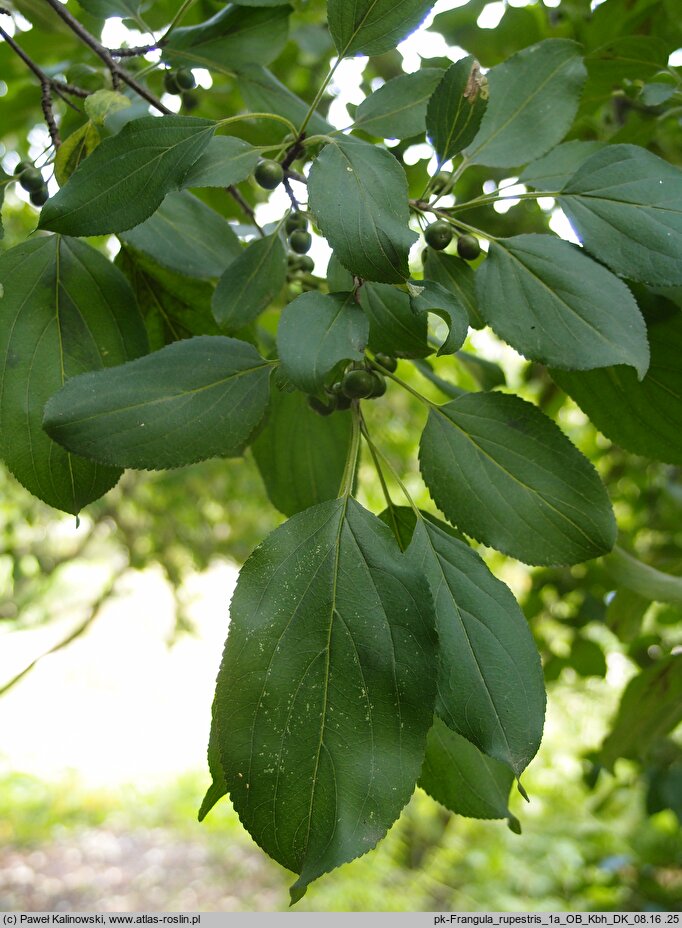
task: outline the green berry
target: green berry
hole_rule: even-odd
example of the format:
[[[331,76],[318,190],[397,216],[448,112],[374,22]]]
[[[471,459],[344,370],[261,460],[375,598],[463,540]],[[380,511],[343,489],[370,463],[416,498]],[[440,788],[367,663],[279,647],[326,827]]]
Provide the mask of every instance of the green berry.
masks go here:
[[[178,95],[182,91],[177,81],[175,72],[166,69],[163,76],[163,85],[166,92],[173,95]]]
[[[426,228],[425,233],[425,239],[428,245],[435,250],[439,251],[445,249],[451,242],[453,235],[452,228],[449,223],[444,220],[438,220]]]
[[[299,258],[298,262],[298,266],[300,270],[306,273],[313,273],[315,266],[314,260],[308,255],[304,255]]]
[[[183,92],[181,98],[182,106],[186,111],[190,112],[198,107],[199,103],[199,98],[195,93],[187,92]]]
[[[480,255],[481,249],[480,243],[476,237],[472,235],[461,235],[457,241],[457,251],[459,256],[464,259],[470,261],[474,260]]]
[[[175,74],[175,81],[178,87],[182,90],[192,90],[196,85],[196,81],[192,71],[188,68],[180,68]]]
[[[337,396],[337,411],[345,411],[349,409],[351,405],[351,399],[350,399],[344,395]]]
[[[372,376],[374,380],[374,387],[370,396],[372,398],[378,398],[386,394],[387,386],[386,378],[380,373],[376,371],[372,371]]]
[[[293,251],[300,255],[305,255],[310,249],[312,245],[312,236],[308,232],[301,230],[296,230],[289,236],[289,244]]]
[[[258,184],[263,188],[269,190],[275,189],[282,181],[284,177],[284,172],[282,166],[277,161],[266,159],[259,162],[254,171],[254,176]]]
[[[345,396],[351,399],[360,399],[372,396],[375,386],[375,378],[372,372],[364,369],[357,369],[347,372],[344,376],[342,382],[342,389]]]
[[[432,179],[431,188],[433,192],[439,194],[447,187],[451,180],[452,176],[449,172],[441,172]]]
[[[296,212],[292,212],[286,217],[285,226],[286,232],[289,234],[297,230],[301,230],[306,231],[308,224],[307,220],[303,214],[297,211]]]
[[[308,404],[311,409],[322,416],[329,416],[336,410],[337,406],[335,397],[333,396],[327,404],[314,395],[312,395],[308,397]]]
[[[31,192],[40,190],[44,185],[44,180],[42,174],[38,169],[31,167],[22,172],[19,179],[20,185],[27,191]]]
[[[392,373],[397,369],[398,363],[395,357],[382,353],[378,353],[375,357],[376,362],[383,368]]]
[[[36,190],[35,190],[30,193],[30,200],[33,205],[38,206],[42,206],[49,198],[48,187],[44,185]]]
[[[20,161],[17,165],[14,170],[14,175],[17,176],[21,175],[23,172],[29,169],[33,169],[32,163],[28,161]]]

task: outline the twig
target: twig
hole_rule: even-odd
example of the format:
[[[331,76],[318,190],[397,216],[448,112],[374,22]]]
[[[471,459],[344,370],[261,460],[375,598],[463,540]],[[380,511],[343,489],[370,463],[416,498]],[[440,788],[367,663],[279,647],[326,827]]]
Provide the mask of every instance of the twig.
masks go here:
[[[232,185],[225,188],[242,210],[249,218],[256,228],[261,236],[264,237],[265,233],[258,223],[254,211],[235,186]]]
[[[112,57],[118,58],[143,56],[153,51],[158,50],[164,45],[161,39],[160,41],[149,45],[125,48],[107,49],[107,50]]]
[[[288,196],[291,202],[292,206],[295,211],[300,211],[300,206],[291,186],[289,177],[286,173],[283,181],[283,185]]]

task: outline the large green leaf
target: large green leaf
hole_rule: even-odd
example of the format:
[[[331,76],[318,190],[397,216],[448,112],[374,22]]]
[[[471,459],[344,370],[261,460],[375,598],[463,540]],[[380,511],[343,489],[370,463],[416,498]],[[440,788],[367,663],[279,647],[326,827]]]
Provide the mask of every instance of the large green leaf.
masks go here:
[[[212,780],[198,812],[198,821],[203,821],[210,811],[221,798],[227,794],[227,787],[221,764],[217,721],[215,714],[215,700],[212,712],[212,718],[207,755],[209,770]]]
[[[469,536],[529,564],[554,565],[580,562],[609,552],[616,540],[616,524],[606,491],[591,463],[576,449],[550,418],[517,396],[497,393],[473,393],[431,410],[420,444],[420,470],[435,502],[450,520]]]
[[[588,77],[581,107],[589,111],[610,99],[615,90],[623,89],[624,80],[639,81],[652,76],[667,67],[669,54],[666,42],[657,37],[649,35],[627,35],[619,36],[588,54],[585,59]]]
[[[432,604],[426,579],[400,552],[385,525],[350,498],[320,504],[293,517],[260,545],[242,569],[232,602],[229,632],[215,695],[222,766],[233,805],[255,841],[281,864],[300,875],[291,892],[297,900],[312,880],[373,848],[396,819],[413,791],[424,757],[426,735],[432,721],[435,687],[433,668],[436,656]]]
[[[220,279],[213,300],[213,313],[221,329],[229,333],[237,331],[255,319],[279,294],[286,280],[287,270],[287,257],[279,235],[273,235],[255,240],[231,262]]]
[[[488,92],[486,79],[481,76],[478,64],[470,55],[453,64],[449,68],[435,90],[428,104],[426,123],[427,134],[436,151],[441,165],[458,154],[473,141],[479,129],[487,104]]]
[[[64,187],[46,203],[41,211],[40,228],[73,235],[94,235],[127,230],[147,219],[159,206],[167,193],[180,188],[188,170],[206,148],[216,126],[210,120],[174,115],[161,117],[144,117],[127,123],[119,133],[103,141],[89,157],[83,161]]]
[[[675,312],[649,324],[651,362],[647,375],[640,384],[632,370],[622,366],[587,372],[552,371],[552,376],[559,386],[572,397],[600,431],[614,442],[629,451],[669,463],[682,465],[682,330],[682,314]]]
[[[183,188],[199,187],[226,187],[241,182],[251,175],[260,157],[258,150],[241,138],[229,136],[218,136],[211,139],[205,151],[192,166],[183,181]]]
[[[329,29],[340,57],[361,53],[368,55],[379,55],[392,49],[420,24],[432,5],[433,0],[357,0],[351,3],[347,0],[328,0],[327,7]]]
[[[581,237],[586,248],[617,273],[635,280],[662,285],[682,285],[682,171],[646,150],[635,145],[611,145],[593,155],[580,167],[563,189],[560,203]]]
[[[250,344],[221,336],[200,336],[177,342],[142,358],[106,371],[85,374],[68,382],[46,405],[44,427],[50,436],[68,449],[99,462],[117,466],[145,469],[175,468],[212,457],[238,455],[265,414],[269,397],[269,379],[272,363],[263,360]]]
[[[268,112],[284,117],[298,127],[307,115],[308,105],[284,85],[269,70],[257,65],[245,64],[240,64],[237,70],[238,88],[249,109],[254,112]],[[315,111],[308,124],[309,133],[324,134],[334,131],[334,127]],[[278,138],[285,135],[288,131],[285,125],[271,122],[268,130]]]
[[[520,832],[518,821],[509,811],[508,802],[514,776],[510,768],[481,753],[474,745],[448,728],[443,722],[436,717],[427,737],[427,745],[424,763],[418,785],[434,799],[451,811],[462,816],[483,819],[496,819],[507,818],[511,829]]]
[[[203,279],[218,278],[242,252],[239,240],[226,220],[192,194],[184,191],[169,194],[155,213],[143,223],[120,235],[121,240],[131,248],[148,256],[162,266],[187,276]]]
[[[369,321],[351,293],[322,294],[316,291],[311,291],[298,297],[287,306],[282,315],[277,334],[277,342],[279,354],[285,374],[298,388],[314,394],[323,387],[329,374],[340,361],[362,360],[369,333]]]
[[[54,164],[56,180],[61,187],[65,184],[83,160],[91,154],[101,141],[99,131],[92,121],[88,120],[66,138],[56,152]]]
[[[383,284],[367,283],[360,290],[360,303],[370,322],[368,347],[375,353],[381,352],[395,357],[418,358],[429,356],[433,350],[428,343],[428,318],[426,313],[416,313],[412,310],[409,295],[393,286]]]
[[[572,140],[560,144],[545,155],[529,164],[522,172],[519,177],[519,181],[537,190],[558,193],[572,177],[580,166],[592,155],[604,147],[604,143],[596,141]]]
[[[465,261],[452,255],[429,248],[424,269],[425,277],[438,283],[455,294],[459,301],[465,308],[469,317],[469,325],[480,330],[485,324],[478,309],[476,291],[474,271]]]
[[[506,585],[494,577],[478,554],[451,534],[444,525],[425,519],[417,523],[407,555],[418,564],[428,579],[434,599],[439,640],[437,713],[450,728],[466,738],[487,755],[505,763],[519,777],[537,751],[542,735],[545,707],[545,696],[540,658],[526,621],[513,595]]]
[[[291,7],[283,5],[260,9],[247,9],[228,3],[223,9],[206,21],[197,25],[175,29],[164,47],[163,56],[172,62],[230,73],[243,64],[268,64],[277,57],[285,46],[288,36],[288,23]]]
[[[369,280],[391,283],[402,283],[409,276],[408,259],[409,249],[418,236],[408,228],[409,214],[407,182],[403,168],[387,150],[348,136],[343,136],[329,142],[313,163],[308,184],[310,208],[318,225],[341,262],[351,272]]]
[[[288,516],[338,496],[351,439],[351,420],[349,412],[338,412],[334,415],[323,417],[311,410],[304,395],[300,392],[287,393],[273,387],[268,419],[252,446],[253,453],[269,497],[274,506]]]
[[[489,84],[489,102],[479,133],[464,154],[474,163],[496,167],[509,167],[524,164],[544,154],[561,140],[570,127],[576,113],[586,73],[578,43],[565,39],[547,39],[517,53],[492,69],[487,75]]]
[[[54,443],[42,430],[43,406],[68,378],[86,371],[122,363],[143,353],[147,349],[144,327],[131,290],[121,272],[90,246],[75,240],[47,235],[24,243],[0,256],[0,358],[0,450],[2,458],[20,482],[35,495],[56,508],[75,514],[114,485],[121,472],[73,456]]]
[[[407,139],[425,132],[427,105],[431,95],[443,76],[443,70],[439,68],[424,68],[412,73],[401,75],[390,80],[365,99],[359,106],[355,114],[354,127],[379,137]]]
[[[416,282],[411,282],[410,286],[413,291],[410,301],[413,312],[420,314],[424,312],[431,312],[443,318],[448,327],[448,336],[439,349],[437,355],[452,354],[463,345],[468,333],[469,317],[465,307],[452,289],[447,289],[437,282],[429,280],[423,280]]]
[[[479,310],[492,329],[527,358],[571,370],[587,370],[615,364],[627,364],[633,367],[642,379],[649,365],[649,349],[644,321],[634,298],[624,283],[573,245],[549,235],[519,235],[491,243],[488,257],[476,274]]]

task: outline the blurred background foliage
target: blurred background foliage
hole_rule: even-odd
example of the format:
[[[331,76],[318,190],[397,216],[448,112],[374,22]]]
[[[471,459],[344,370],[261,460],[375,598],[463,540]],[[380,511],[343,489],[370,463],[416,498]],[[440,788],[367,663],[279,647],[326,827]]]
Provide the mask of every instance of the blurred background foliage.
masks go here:
[[[654,603],[639,583],[605,559],[567,568],[531,569],[481,548],[491,568],[514,588],[541,649],[550,696],[550,722],[544,747],[525,784],[534,801],[520,809],[525,834],[520,839],[498,824],[456,820],[419,793],[381,848],[323,881],[300,906],[315,909],[570,909],[673,910],[682,902],[682,748],[675,730],[682,716],[680,603]],[[0,780],[0,908],[101,908],[113,897],[121,908],[278,908],[284,906],[285,875],[254,849],[226,802],[200,830],[193,819],[206,776],[189,777],[149,795],[132,789],[95,793],[76,781],[55,786],[15,771]],[[212,461],[169,473],[127,473],[116,488],[82,515],[80,528],[31,497],[0,469],[0,637],[27,631],[54,621],[74,563],[108,563],[106,582],[87,600],[59,648],[87,631],[124,577],[159,564],[176,599],[175,637],[193,630],[186,603],[187,580],[225,558],[239,564],[281,518],[270,505],[249,452],[243,460]],[[606,0],[593,10],[588,0],[520,4],[473,0],[440,12],[428,25],[428,40],[411,48],[430,49],[427,64],[448,65],[447,53],[472,52],[487,69],[524,46],[550,36],[572,37],[584,46],[590,76],[570,139],[637,143],[676,163],[682,163],[682,50],[682,21],[678,0]],[[442,381],[469,390],[504,382],[552,416],[597,466],[608,488],[621,528],[619,544],[644,563],[674,576],[682,575],[682,489],[680,468],[643,459],[611,445],[553,383],[542,366],[529,364],[485,332],[472,332],[466,351],[493,362],[483,369],[466,355],[430,360],[430,369],[401,362],[400,374],[434,399],[443,400]],[[107,73],[40,0],[13,0],[22,47],[49,73],[92,88],[107,87]],[[18,157],[34,157],[48,144],[36,81],[5,43],[0,43],[0,156],[9,173]],[[291,91],[310,102],[333,54],[320,1],[298,0],[288,45],[271,70]],[[368,410],[369,425],[416,500],[431,508],[414,463],[423,414],[408,394],[389,392],[380,409]],[[215,119],[236,113],[251,105],[248,82],[227,65],[182,103],[185,111]],[[548,230],[557,206],[521,200],[503,211],[474,210],[470,221],[496,235]],[[3,212],[6,249],[35,228],[36,213],[22,194],[9,190]],[[133,45],[171,20],[179,0],[143,3],[140,21],[125,21]],[[405,165],[413,197],[426,185],[428,157],[419,138],[390,147]],[[404,48],[367,61],[359,79],[362,94],[404,71]],[[465,199],[516,180],[493,168],[468,169],[458,188]],[[369,460],[362,461],[359,497],[379,512],[384,503]],[[242,222],[236,204],[220,190],[201,189],[197,194],[226,217]],[[271,142],[272,124],[239,123],[234,130],[256,145]],[[182,24],[201,22],[223,6],[216,0],[196,0]],[[83,113],[59,105],[63,137],[83,123]],[[71,0],[66,5],[97,35],[104,25]],[[671,291],[648,299],[680,311],[682,293]],[[249,181],[241,187],[253,205],[265,201],[266,193]],[[151,70],[146,79],[154,92],[161,96],[161,74]],[[68,859],[79,862],[81,876],[67,884]],[[21,673],[0,679],[0,693],[11,688]],[[118,884],[106,886],[106,868],[119,872]],[[341,91],[333,88],[320,107],[324,112]],[[129,67],[147,71],[149,62],[132,58]]]

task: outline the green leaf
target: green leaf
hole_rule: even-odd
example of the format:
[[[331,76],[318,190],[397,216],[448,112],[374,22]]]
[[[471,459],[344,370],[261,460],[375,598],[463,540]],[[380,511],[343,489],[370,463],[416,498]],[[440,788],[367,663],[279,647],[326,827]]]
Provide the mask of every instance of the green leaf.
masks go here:
[[[678,92],[675,84],[660,82],[653,82],[644,85],[641,92],[641,99],[645,106],[650,107],[659,106],[671,98],[674,94]]]
[[[552,420],[518,396],[496,393],[471,393],[440,407],[432,407],[421,441],[420,452],[421,472],[436,504],[455,525],[475,539],[529,564],[554,565],[578,563],[608,552],[616,541],[616,524],[606,491],[591,463],[571,443]]]
[[[476,329],[481,329],[486,325],[478,309],[475,282],[475,274],[472,268],[463,260],[452,255],[429,248],[424,269],[425,278],[436,282],[454,294],[465,308],[469,317],[469,324]]]
[[[144,4],[138,0],[79,0],[80,6],[93,16],[104,19],[112,17],[120,17],[136,20]]]
[[[277,345],[284,373],[298,388],[309,393],[315,393],[323,387],[328,376],[335,366],[342,361],[362,360],[369,336],[369,321],[351,293],[322,294],[316,291],[310,291],[299,296],[286,307],[282,315],[277,334]]]
[[[682,577],[667,574],[641,562],[621,548],[617,546],[604,560],[604,566],[611,577],[617,584],[650,601],[673,603],[677,605],[682,605]]]
[[[198,821],[202,822],[220,799],[228,793],[220,759],[219,740],[217,722],[215,715],[215,700],[212,712],[212,720],[207,755],[209,770],[212,778],[212,782],[203,800],[198,813]]]
[[[449,729],[443,722],[436,718],[427,736],[427,745],[424,763],[418,785],[434,799],[449,810],[462,816],[483,819],[508,819],[510,828],[515,831],[520,832],[518,821],[509,811],[508,802],[514,779],[513,773],[507,766],[489,758],[468,741]]]
[[[332,253],[326,270],[328,289],[330,293],[337,292],[348,292],[354,289],[354,276],[341,264],[336,255]],[[373,285],[363,285],[359,292],[360,297],[365,286],[375,286]],[[395,290],[391,286],[390,290]]]
[[[653,742],[669,733],[682,721],[682,655],[676,654],[662,659],[633,678],[625,689],[614,723],[601,748],[599,758],[603,765],[611,770],[617,758],[642,759]]]
[[[85,111],[92,123],[98,126],[104,126],[107,117],[121,110],[131,107],[131,100],[121,93],[105,89],[101,89],[96,91],[86,98],[83,104]]]
[[[101,142],[99,131],[91,121],[87,121],[64,140],[57,150],[54,163],[56,180],[60,186],[64,185],[77,168],[83,159],[87,158]]]
[[[163,49],[163,56],[175,64],[179,63],[225,73],[234,73],[235,69],[246,64],[268,64],[278,56],[285,46],[288,36],[288,22],[292,7],[284,5],[259,9],[247,9],[229,3],[211,18],[197,25],[175,29]]]
[[[410,247],[419,236],[408,228],[409,215],[407,181],[403,169],[394,156],[384,149],[348,136],[342,136],[329,142],[313,163],[308,182],[309,206],[319,227],[343,265],[353,273],[369,280],[387,283],[401,283],[409,276],[408,257]]]
[[[639,383],[633,370],[620,366],[587,372],[575,372],[552,371],[552,377],[561,388],[570,395],[596,426],[607,438],[628,451],[673,464],[682,465],[682,368],[679,361],[682,356],[682,314],[674,312],[650,323],[648,331],[651,351],[651,363],[646,377]]]
[[[519,176],[519,181],[537,190],[555,192],[559,192],[571,178],[579,167],[594,153],[604,148],[604,143],[596,141],[573,140],[559,145],[542,157],[528,165]]]
[[[118,134],[105,140],[82,164],[66,185],[46,203],[41,212],[40,227],[52,231],[76,235],[94,235],[127,230],[147,219],[159,206],[167,193],[180,188],[188,170],[206,148],[216,126],[208,120],[184,116],[162,116],[137,119],[125,125]]]
[[[456,353],[457,359],[473,378],[481,389],[487,391],[499,386],[506,386],[506,377],[503,369],[496,363],[474,354],[461,350]]]
[[[143,469],[176,468],[213,457],[238,455],[263,417],[269,400],[269,377],[273,362],[264,361],[250,344],[220,336],[201,336],[177,342],[142,358],[109,370],[84,375],[73,379],[48,402],[45,411],[44,427],[50,436],[70,450],[105,464]]]
[[[161,205],[152,216],[143,223],[120,235],[122,241],[136,251],[145,254],[162,266],[189,277],[208,279],[219,277],[231,263],[241,255],[242,249],[239,240],[226,220],[192,194],[185,191],[168,194]]]
[[[632,145],[611,145],[589,158],[577,171],[563,189],[560,202],[587,249],[617,273],[635,280],[662,285],[682,285],[682,170],[642,148]]]
[[[254,112],[268,112],[284,117],[297,126],[301,124],[307,115],[308,104],[294,94],[269,71],[261,66],[243,63],[237,69],[238,88],[249,109]],[[319,114],[314,112],[308,124],[308,132],[318,134],[324,134],[335,131],[333,126]],[[283,137],[288,131],[285,125],[270,122],[267,130],[277,138]]]
[[[383,353],[396,357],[416,358],[425,357],[433,352],[427,340],[428,329],[426,313],[413,313],[408,294],[390,285],[365,283],[359,291],[361,305],[370,322],[368,346],[374,353]]]
[[[218,136],[211,139],[205,151],[192,166],[184,179],[183,187],[226,187],[241,182],[251,175],[260,157],[260,153],[247,142],[240,138],[229,136]]]
[[[478,131],[487,106],[488,91],[486,78],[481,76],[478,64],[473,57],[468,56],[453,64],[447,71],[435,90],[428,104],[426,122],[427,134],[435,149],[441,165],[458,154],[473,141]]]
[[[432,4],[432,0],[403,0],[397,4],[394,0],[356,0],[352,4],[345,0],[328,0],[327,8],[329,29],[340,57],[361,53],[368,55],[379,55],[391,50],[418,26],[426,16]]]
[[[541,741],[546,701],[539,655],[526,621],[513,595],[506,585],[494,577],[478,554],[450,533],[448,527],[427,518],[418,521],[407,553],[426,575],[434,598],[439,648],[436,712],[451,729],[474,744],[479,750],[505,764],[519,777],[535,755]]]
[[[574,246],[553,236],[533,234],[498,240],[492,243],[487,258],[476,274],[479,306],[482,315],[496,333],[527,358],[571,370],[584,370],[616,364],[629,364],[644,378],[649,364],[649,348],[644,320],[632,295],[625,284]]]
[[[227,332],[236,332],[258,317],[279,294],[286,281],[287,271],[287,257],[279,235],[273,235],[255,240],[231,262],[221,277],[213,299],[213,313],[221,329]]]
[[[489,98],[487,109],[478,134],[464,154],[470,162],[495,167],[509,167],[524,164],[541,156],[560,141],[573,123],[586,75],[579,44],[566,39],[547,39],[517,53],[488,72]]]
[[[449,329],[448,337],[438,351],[438,355],[453,354],[464,342],[468,333],[469,317],[466,309],[454,292],[431,280],[411,282],[409,286],[420,293],[411,296],[410,301],[413,312],[419,314],[423,312],[432,312],[444,319]]]
[[[0,166],[0,241],[4,236],[4,230],[2,222],[2,217],[1,213],[4,200],[5,193],[7,186],[13,179]]]
[[[43,407],[48,398],[70,378],[85,371],[121,363],[146,351],[146,334],[130,288],[120,271],[90,246],[75,240],[52,236],[30,240],[5,253],[0,259],[0,338],[0,413],[0,454],[15,477],[33,494],[58,509],[75,514],[115,485],[121,473],[68,454],[42,431]]]
[[[389,829],[412,794],[424,757],[426,735],[432,720],[435,685],[432,669],[436,653],[431,600],[426,580],[400,553],[387,528],[354,500],[344,498],[319,505],[293,517],[260,545],[242,569],[233,599],[228,638],[218,679],[216,701],[222,765],[233,806],[255,841],[281,864],[300,875],[291,892],[296,899],[315,878],[371,850]]]
[[[667,67],[669,53],[666,43],[657,37],[648,35],[627,35],[617,37],[610,42],[591,52],[585,58],[588,76],[583,103],[584,107],[591,110],[611,97],[614,90],[622,88],[625,80],[638,81],[654,75]]]
[[[354,128],[359,129],[378,137],[408,139],[425,132],[427,105],[431,95],[443,76],[443,70],[439,68],[423,68],[413,73],[401,75],[388,81],[363,101],[359,106],[355,114]]]
[[[267,422],[252,445],[253,454],[270,500],[279,511],[289,516],[322,502],[337,498],[351,441],[351,420],[349,412],[339,412],[324,418],[311,410],[304,395],[298,391],[291,393],[283,392],[273,387]]]

